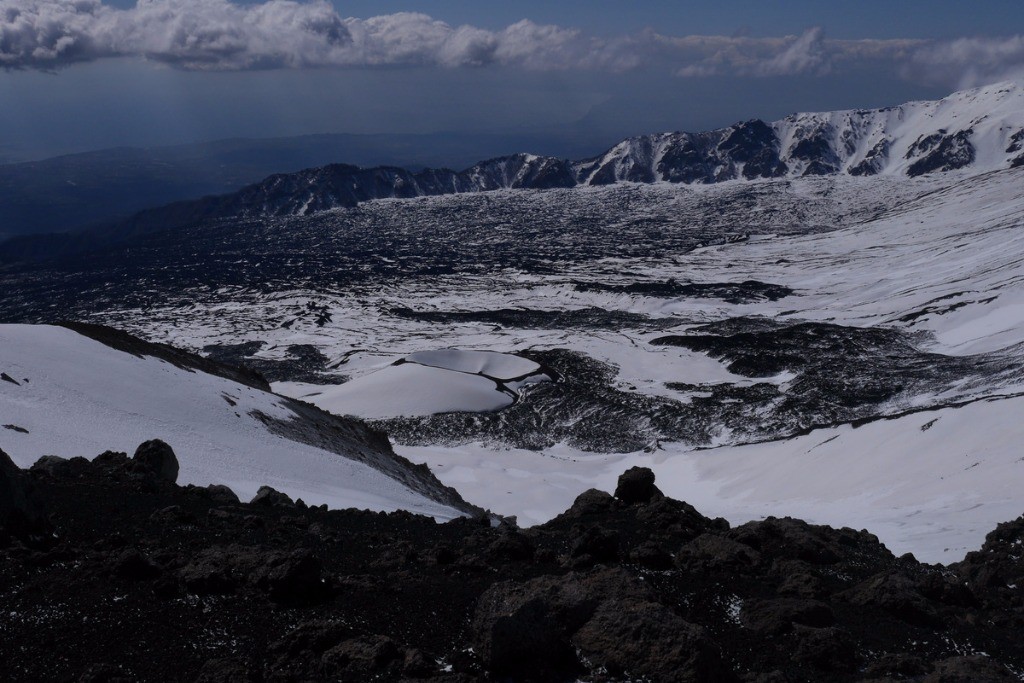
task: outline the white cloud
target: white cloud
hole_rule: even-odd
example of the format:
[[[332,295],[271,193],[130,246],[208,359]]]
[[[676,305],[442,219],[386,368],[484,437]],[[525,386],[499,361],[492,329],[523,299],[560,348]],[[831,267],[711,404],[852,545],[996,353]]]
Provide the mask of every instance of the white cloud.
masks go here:
[[[914,52],[901,68],[905,76],[951,87],[967,88],[1003,80],[1021,80],[1024,75],[1024,35],[997,38],[985,37],[963,38],[941,41],[925,46]]]
[[[522,21],[495,32],[471,26],[453,26],[421,13],[400,13],[363,19],[344,18],[326,1],[267,0],[261,4],[237,5],[227,0],[138,0],[136,7],[118,10],[97,0],[0,0],[0,68],[54,70],[79,62],[122,56],[145,58],[188,70],[229,70],[328,67],[414,66],[479,67],[498,64],[534,70],[586,69],[617,72],[646,67],[688,78],[719,76],[778,77],[800,75],[822,75],[852,67],[867,67],[898,75],[952,86],[971,85],[1024,73],[1024,37],[959,39],[939,42],[916,40],[829,40],[820,27],[784,37],[666,36],[651,30],[613,38],[595,38],[575,29]]]

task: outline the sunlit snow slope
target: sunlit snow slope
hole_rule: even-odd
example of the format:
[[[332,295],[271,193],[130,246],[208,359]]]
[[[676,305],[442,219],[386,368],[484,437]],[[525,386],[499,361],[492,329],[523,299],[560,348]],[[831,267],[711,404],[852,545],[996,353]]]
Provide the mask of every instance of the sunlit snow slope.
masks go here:
[[[93,457],[106,450],[132,451],[144,440],[159,438],[173,445],[181,464],[179,484],[228,484],[243,499],[251,498],[261,485],[268,485],[313,504],[390,511],[403,508],[445,519],[460,515],[457,510],[427,498],[365,463],[272,434],[256,413],[289,422],[297,417],[284,403],[281,397],[218,377],[177,367],[165,361],[115,350],[65,328],[48,326],[0,325],[0,369],[7,378],[0,383],[0,446],[20,466],[27,467],[44,454]],[[353,444],[353,459],[371,449],[368,444]]]

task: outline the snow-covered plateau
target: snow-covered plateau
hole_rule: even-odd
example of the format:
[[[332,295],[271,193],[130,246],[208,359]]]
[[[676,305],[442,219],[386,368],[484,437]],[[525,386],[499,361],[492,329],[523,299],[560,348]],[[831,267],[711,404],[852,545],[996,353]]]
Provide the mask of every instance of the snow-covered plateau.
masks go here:
[[[627,465],[651,466],[664,492],[736,523],[773,515],[872,530],[892,549],[932,562],[959,560],[997,523],[1024,513],[1024,425],[1024,168],[1016,167],[1024,120],[1020,87],[1002,85],[888,110],[795,116],[769,126],[788,170],[749,179],[741,163],[723,181],[691,184],[617,174],[613,183],[381,199],[300,215],[222,217],[128,239],[84,258],[6,265],[0,272],[2,319],[26,323],[72,318],[102,323],[261,372],[277,392],[387,431],[400,455],[425,465],[468,501],[531,525],[552,518],[588,487],[608,488]],[[0,430],[0,447],[24,464],[43,454],[90,455],[158,436],[175,444],[188,480],[224,482],[248,492],[260,483],[278,486],[316,502],[450,514],[347,461],[273,436],[221,396],[273,416],[284,410],[272,394],[229,390],[216,381],[160,368],[162,379],[132,374],[142,361],[72,344],[67,330],[4,326],[0,370],[27,384],[0,383],[0,418],[29,431]],[[820,175],[799,164],[794,132],[806,140],[827,135],[841,171]],[[608,168],[625,169],[636,149],[606,158]],[[925,122],[945,132],[929,142]]]

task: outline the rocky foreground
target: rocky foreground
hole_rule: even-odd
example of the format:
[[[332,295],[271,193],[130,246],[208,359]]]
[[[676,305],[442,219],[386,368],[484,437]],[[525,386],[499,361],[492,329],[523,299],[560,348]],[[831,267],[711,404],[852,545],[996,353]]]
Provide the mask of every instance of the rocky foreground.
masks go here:
[[[22,472],[0,451],[0,678],[12,681],[308,681],[312,680],[535,681],[1013,681],[1024,671],[1024,517],[997,527],[980,551],[949,567],[922,565],[911,556],[895,557],[869,532],[813,526],[794,519],[769,519],[733,527],[659,493],[650,470],[633,468],[621,477],[615,495],[591,489],[549,524],[524,530],[484,517],[441,524],[417,515],[316,509],[267,488],[245,505],[227,487],[178,487],[176,458],[168,445],[155,441],[141,445],[134,457],[108,452],[91,461],[46,457]]]

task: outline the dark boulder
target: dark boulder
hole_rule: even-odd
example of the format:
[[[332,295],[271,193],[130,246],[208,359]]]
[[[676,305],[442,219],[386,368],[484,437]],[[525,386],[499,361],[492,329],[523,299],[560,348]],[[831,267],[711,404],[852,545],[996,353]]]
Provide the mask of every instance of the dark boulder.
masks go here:
[[[570,638],[589,620],[603,601],[615,599],[644,599],[644,589],[619,569],[605,569],[584,574],[572,573],[561,576],[544,576],[525,582],[505,581],[493,585],[478,599],[473,622],[473,639],[476,650],[485,666],[499,676],[529,676],[537,679],[565,677],[581,673],[583,669]]]
[[[251,505],[263,507],[295,507],[294,501],[286,494],[278,491],[268,486],[261,486],[256,495],[250,502]]]
[[[137,550],[131,549],[122,552],[114,558],[112,568],[115,575],[121,578],[133,581],[141,581],[156,578],[161,574],[161,569],[148,557]]]
[[[814,526],[800,520],[788,518],[774,518],[770,517],[762,521],[747,523],[732,530],[728,536],[734,540],[758,550],[761,554],[773,558],[794,559],[818,565],[835,564],[841,559],[843,549],[833,530]]]
[[[978,593],[997,591],[1010,592],[1015,590],[1019,592],[1024,590],[1024,515],[1014,520],[999,524],[994,530],[988,533],[981,549],[967,554],[964,560],[955,567],[961,577]]]
[[[506,562],[527,562],[533,559],[536,551],[535,544],[526,536],[516,530],[509,530],[502,533],[488,545],[483,554],[488,560]]]
[[[851,636],[843,629],[834,627],[818,628],[796,625],[793,630],[798,642],[793,655],[794,660],[824,671],[851,671],[858,665],[858,658],[856,644]]]
[[[321,602],[330,595],[330,585],[324,575],[321,561],[307,549],[288,551],[267,551],[235,545],[209,547],[194,557],[178,571],[178,576],[188,591],[195,594],[228,594],[246,591],[254,591],[267,597],[273,602],[288,605],[307,605]]]
[[[753,631],[767,635],[776,635],[791,631],[795,624],[821,628],[830,626],[836,621],[831,608],[823,602],[797,598],[778,598],[765,600],[750,600],[744,603],[740,616],[743,626]]]
[[[655,497],[650,503],[633,507],[637,522],[642,524],[645,529],[658,532],[661,536],[673,539],[676,543],[688,541],[710,530],[728,530],[728,523],[723,520],[712,520],[702,515],[687,503],[663,497]]]
[[[733,570],[743,570],[757,566],[762,560],[759,552],[747,545],[716,534],[706,533],[696,537],[682,547],[676,557],[677,564],[683,569],[710,571],[726,569]]]
[[[615,531],[598,527],[590,527],[578,535],[572,546],[571,550],[574,566],[581,568],[601,563],[613,563],[618,560],[620,543],[619,536]]]
[[[396,678],[405,663],[405,653],[392,639],[381,635],[368,635],[345,640],[326,651],[321,657],[321,674],[325,679],[336,680],[370,680],[376,678]]]
[[[735,680],[703,628],[687,622],[663,605],[653,602],[613,599],[604,602],[582,628],[573,635],[571,642],[591,668],[599,667],[616,679],[703,683]]]
[[[824,581],[808,564],[794,560],[776,560],[772,566],[772,574],[783,578],[776,591],[780,595],[807,598],[821,598],[828,592]]]
[[[178,576],[187,591],[196,595],[227,594],[235,592],[244,580],[236,571],[233,555],[241,549],[236,547],[214,546],[203,550],[191,558],[178,572]]]
[[[92,460],[93,465],[100,466],[110,469],[119,469],[124,470],[129,467],[130,460],[125,452],[105,451]]]
[[[917,583],[911,578],[895,571],[885,571],[872,577],[837,595],[838,598],[859,606],[869,606],[882,608],[896,618],[913,625],[936,628],[941,626],[941,620],[935,608],[918,590]]]
[[[319,603],[329,595],[330,587],[324,574],[321,561],[308,550],[297,550],[289,552],[268,553],[251,573],[250,582],[258,589],[266,593],[273,602],[291,605],[303,605]]]
[[[585,518],[592,516],[601,516],[607,514],[616,509],[617,503],[616,499],[607,492],[596,489],[588,489],[577,497],[570,508],[560,515],[557,519]]]
[[[649,570],[661,571],[670,570],[673,566],[673,555],[655,542],[649,540],[642,543],[631,551],[629,555],[629,561]]]
[[[633,467],[620,475],[614,495],[618,499],[627,504],[634,504],[647,503],[664,496],[655,485],[655,476],[651,468]]]
[[[177,481],[179,470],[179,463],[172,448],[166,443],[158,439],[143,442],[137,449],[133,457],[134,470],[146,473],[162,481],[173,483]]]
[[[29,471],[34,476],[40,476],[56,480],[77,478],[89,470],[90,464],[85,458],[79,457],[68,459],[54,455],[44,455],[33,464]]]

